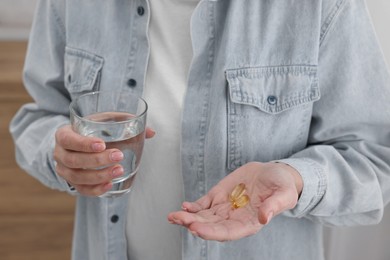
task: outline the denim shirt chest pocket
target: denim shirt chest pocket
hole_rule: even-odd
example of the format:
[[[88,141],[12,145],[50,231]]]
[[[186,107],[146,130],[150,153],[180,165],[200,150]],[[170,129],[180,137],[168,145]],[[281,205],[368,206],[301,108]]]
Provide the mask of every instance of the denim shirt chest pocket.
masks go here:
[[[227,165],[229,169],[233,170],[246,163],[252,161],[264,162],[277,159],[285,158],[306,146],[311,118],[313,102],[320,98],[320,92],[318,87],[317,72],[316,66],[281,66],[233,69],[225,71],[228,84],[228,116],[227,120],[228,138]]]
[[[88,52],[83,50],[67,47],[66,47],[64,60],[65,76],[64,82],[66,87],[70,94],[72,99],[73,99],[82,94],[93,91],[97,91],[99,88],[101,72],[104,62],[103,58],[97,55]]]

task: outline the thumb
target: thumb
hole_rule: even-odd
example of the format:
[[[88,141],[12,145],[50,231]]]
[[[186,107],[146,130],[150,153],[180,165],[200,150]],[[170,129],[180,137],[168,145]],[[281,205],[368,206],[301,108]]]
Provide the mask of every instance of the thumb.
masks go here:
[[[261,203],[258,209],[258,219],[261,225],[265,225],[269,223],[273,217],[277,215],[286,210],[291,209],[296,206],[297,200],[297,195],[292,192],[280,191],[274,193],[266,199]]]

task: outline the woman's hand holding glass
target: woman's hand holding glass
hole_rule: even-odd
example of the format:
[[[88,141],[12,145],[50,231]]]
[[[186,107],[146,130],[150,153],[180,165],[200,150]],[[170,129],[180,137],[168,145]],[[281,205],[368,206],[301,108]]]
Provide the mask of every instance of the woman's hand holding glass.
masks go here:
[[[64,179],[81,194],[87,196],[98,196],[103,194],[112,188],[111,180],[115,178],[120,177],[123,173],[123,168],[119,163],[123,158],[123,153],[118,149],[106,149],[106,144],[102,139],[94,137],[88,137],[82,136],[73,131],[70,125],[67,125],[58,129],[55,136],[56,140],[54,151],[54,158],[56,162],[56,171],[58,175]],[[146,132],[146,138],[150,138],[154,136],[154,131],[147,127]]]

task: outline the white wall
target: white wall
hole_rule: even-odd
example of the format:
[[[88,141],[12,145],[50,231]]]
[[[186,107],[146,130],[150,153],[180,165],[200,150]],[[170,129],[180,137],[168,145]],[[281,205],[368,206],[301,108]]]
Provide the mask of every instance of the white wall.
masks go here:
[[[372,17],[373,22],[377,32],[378,37],[382,46],[384,53],[389,65],[390,63],[390,0],[366,0],[370,12]]]
[[[37,0],[0,0],[0,40],[12,40],[27,39],[32,20],[35,7]]]

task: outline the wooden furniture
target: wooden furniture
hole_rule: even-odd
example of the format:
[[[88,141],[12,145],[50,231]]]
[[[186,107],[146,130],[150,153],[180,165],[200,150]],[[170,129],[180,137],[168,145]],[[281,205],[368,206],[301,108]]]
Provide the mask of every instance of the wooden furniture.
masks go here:
[[[26,47],[26,42],[0,42],[0,142],[1,146],[0,157],[0,259],[7,260],[17,260],[21,259],[36,260],[70,260],[75,198],[64,193],[47,188],[19,168],[16,164],[14,157],[14,145],[8,130],[10,121],[21,105],[32,101],[22,85],[22,70]]]

